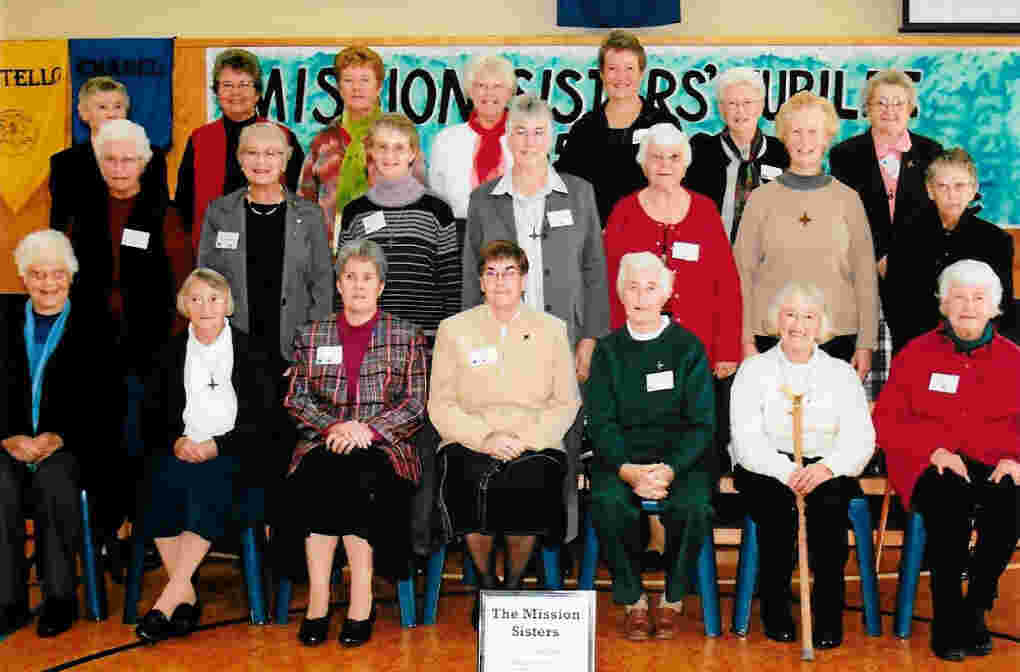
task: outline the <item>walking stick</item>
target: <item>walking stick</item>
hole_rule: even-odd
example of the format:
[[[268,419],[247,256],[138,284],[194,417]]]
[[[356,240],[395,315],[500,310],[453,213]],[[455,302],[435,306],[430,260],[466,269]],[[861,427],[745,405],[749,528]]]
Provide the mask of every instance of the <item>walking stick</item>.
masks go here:
[[[802,660],[810,661],[814,660],[814,652],[811,615],[806,518],[804,496],[798,493],[795,498],[798,512],[798,551],[802,636]],[[787,395],[792,401],[794,452],[795,461],[798,469],[803,467],[803,394],[793,394],[787,390]]]

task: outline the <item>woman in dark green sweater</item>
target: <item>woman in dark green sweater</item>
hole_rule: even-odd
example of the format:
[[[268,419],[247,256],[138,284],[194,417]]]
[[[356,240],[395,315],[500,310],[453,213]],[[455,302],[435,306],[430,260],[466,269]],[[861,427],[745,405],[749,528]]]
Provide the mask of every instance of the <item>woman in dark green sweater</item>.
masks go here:
[[[627,325],[600,340],[595,351],[586,397],[595,455],[592,477],[592,507],[594,523],[612,574],[614,601],[626,605],[625,636],[636,640],[647,639],[653,628],[649,615],[648,599],[642,590],[639,559],[641,551],[639,519],[642,499],[662,501],[661,519],[666,531],[666,591],[654,614],[655,637],[668,640],[674,633],[674,620],[690,587],[689,571],[710,528],[712,480],[709,450],[714,432],[714,398],[712,376],[703,346],[693,334],[660,313],[671,292],[673,276],[654,253],[642,252],[622,256],[617,288],[626,311]]]

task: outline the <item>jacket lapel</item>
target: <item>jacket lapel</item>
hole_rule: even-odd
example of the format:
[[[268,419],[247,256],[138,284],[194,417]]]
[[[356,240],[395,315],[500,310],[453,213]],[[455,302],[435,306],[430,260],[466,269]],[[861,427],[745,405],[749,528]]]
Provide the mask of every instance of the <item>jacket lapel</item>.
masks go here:
[[[879,218],[880,222],[872,223],[873,230],[877,228],[887,230],[891,225],[888,208],[888,193],[886,189],[873,140],[871,133],[866,131],[861,137],[864,145],[861,149],[864,159],[861,165],[868,166],[870,171],[870,193],[873,199],[879,202],[873,214]]]

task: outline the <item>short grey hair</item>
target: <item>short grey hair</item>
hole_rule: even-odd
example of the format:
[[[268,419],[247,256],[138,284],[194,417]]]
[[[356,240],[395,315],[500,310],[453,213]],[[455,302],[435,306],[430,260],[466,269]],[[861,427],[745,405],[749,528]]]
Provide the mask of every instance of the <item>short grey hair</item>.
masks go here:
[[[546,122],[549,132],[552,132],[552,112],[548,104],[539,97],[532,94],[520,94],[511,99],[508,108],[507,131],[511,132],[509,128],[513,124],[524,121],[539,119]]]
[[[659,272],[659,282],[667,299],[672,294],[673,288],[674,274],[664,263],[659,256],[651,252],[645,251],[627,253],[621,257],[617,280],[617,291],[622,300],[626,279],[629,272],[652,268]]]
[[[780,310],[789,301],[798,296],[818,309],[820,318],[820,324],[818,333],[816,337],[816,342],[823,343],[829,340],[832,330],[832,319],[826,301],[824,293],[815,285],[791,281],[782,287],[773,298],[769,304],[766,315],[768,333],[773,336],[778,334],[778,318]]]
[[[79,263],[75,255],[70,241],[66,235],[60,231],[49,229],[31,232],[19,242],[13,253],[19,277],[24,278],[32,266],[41,263],[56,263],[64,266],[73,277],[79,270]]]
[[[363,238],[346,243],[338,252],[335,267],[337,278],[342,274],[345,266],[350,259],[354,258],[373,262],[381,283],[385,283],[387,274],[388,264],[385,254],[381,246],[372,240]]]
[[[106,143],[113,141],[129,140],[135,143],[137,155],[144,163],[148,163],[153,154],[147,134],[143,126],[126,119],[115,119],[103,124],[96,137],[95,146],[100,160],[106,156]]]
[[[938,298],[942,301],[946,300],[952,288],[957,286],[983,287],[990,290],[990,298],[997,311],[996,314],[1002,313],[1000,309],[1003,292],[1001,280],[989,264],[971,259],[964,259],[951,264],[940,273],[938,280]]]
[[[465,66],[464,75],[465,92],[470,99],[470,89],[477,78],[486,75],[491,75],[502,81],[513,94],[516,90],[517,79],[515,68],[505,57],[495,54],[476,56]]]
[[[192,286],[199,281],[213,289],[225,293],[227,297],[227,315],[233,315],[235,306],[231,287],[228,280],[217,271],[204,267],[200,267],[193,270],[186,278],[177,294],[176,305],[178,312],[185,317],[190,317],[186,311],[187,299],[191,293]]]
[[[651,126],[641,139],[636,159],[639,165],[643,166],[647,156],[648,147],[652,144],[660,146],[681,146],[684,156],[684,170],[688,168],[692,161],[692,149],[687,135],[681,130],[676,128],[673,124],[662,122]]]
[[[913,80],[903,72],[895,69],[887,69],[877,73],[867,80],[861,95],[861,100],[863,101],[862,116],[867,117],[872,98],[877,87],[884,84],[901,87],[907,93],[911,108],[908,113],[908,121],[914,110],[918,109],[918,96]]]
[[[729,86],[745,84],[750,86],[755,89],[763,99],[766,95],[766,89],[763,78],[760,72],[748,67],[736,67],[728,70],[718,77],[715,86],[715,93],[717,102],[721,104],[724,92]]]
[[[250,125],[243,128],[240,134],[238,144],[238,158],[251,142],[260,139],[272,139],[278,141],[284,154],[284,166],[288,162],[293,151],[287,134],[278,124],[268,121],[262,121]]]

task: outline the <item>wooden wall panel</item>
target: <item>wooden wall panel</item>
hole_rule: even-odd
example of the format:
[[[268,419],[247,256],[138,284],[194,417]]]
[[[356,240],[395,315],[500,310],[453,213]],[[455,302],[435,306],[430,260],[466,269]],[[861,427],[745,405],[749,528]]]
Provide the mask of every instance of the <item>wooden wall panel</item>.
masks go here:
[[[206,122],[207,112],[205,80],[205,46],[182,46],[180,39],[175,42],[173,92],[173,146],[167,158],[171,198],[176,190],[177,172],[188,138],[192,131]]]

